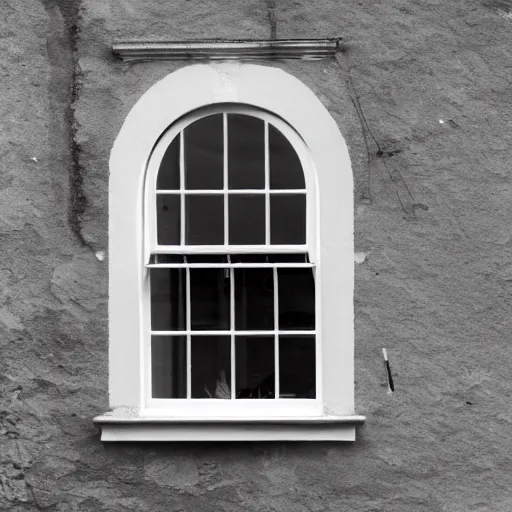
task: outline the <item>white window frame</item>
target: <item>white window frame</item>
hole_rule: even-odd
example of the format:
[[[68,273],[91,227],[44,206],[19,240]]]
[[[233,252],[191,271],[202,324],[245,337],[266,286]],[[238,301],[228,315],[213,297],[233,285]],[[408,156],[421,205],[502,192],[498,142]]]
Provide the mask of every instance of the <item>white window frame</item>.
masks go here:
[[[268,113],[246,105],[218,104],[201,109],[185,117],[170,127],[157,143],[150,157],[146,176],[144,217],[145,249],[144,260],[148,262],[151,254],[292,254],[308,254],[308,258],[315,273],[315,318],[321,318],[321,268],[317,259],[318,249],[317,245],[316,176],[305,145],[296,132],[282,120]],[[159,193],[156,185],[161,162],[170,143],[190,124],[208,115],[222,114],[225,128],[228,114],[237,113],[263,119],[265,134],[265,187],[261,189],[241,189],[229,190],[229,194],[266,194],[266,243],[258,245],[231,245],[227,244],[228,224],[228,187],[227,130],[224,129],[224,188],[220,190],[186,190],[187,194],[224,195],[224,245],[205,246],[197,245],[186,245],[183,239],[185,218],[184,153],[184,137],[180,137],[181,150],[180,175],[180,189],[171,193],[181,196],[181,245],[159,245],[157,241],[157,215],[156,198]],[[231,417],[239,415],[249,418],[265,416],[295,417],[304,416],[319,416],[322,404],[321,324],[309,331],[262,331],[258,334],[274,336],[276,364],[276,386],[279,386],[279,335],[314,335],[316,358],[316,399],[290,399],[278,398],[262,400],[246,399],[225,400],[217,399],[155,399],[151,397],[151,356],[150,295],[149,276],[146,272],[142,290],[144,346],[144,387],[142,411],[143,416],[166,417],[172,411],[173,416],[218,417]],[[302,245],[270,245],[270,197],[272,193],[279,194],[299,193],[306,196],[306,243]],[[269,182],[268,127],[269,123],[276,127],[288,140],[299,157],[304,175],[305,189],[295,190],[276,189],[271,192]],[[196,264],[146,264],[146,268],[157,267],[161,268],[170,267],[182,268],[193,267],[212,268],[217,267],[234,269],[246,267],[263,268],[264,264]],[[244,335],[242,331],[236,331],[233,323],[229,331],[203,331],[195,335],[227,335],[231,337],[232,366],[234,362],[234,335]],[[266,267],[272,267],[276,274],[278,266],[289,268],[310,265],[293,263],[268,263]],[[186,331],[166,332],[159,335],[183,335],[187,337],[187,354],[190,354],[190,333]],[[233,308],[234,302],[233,273],[231,273],[231,321],[234,322]],[[274,275],[274,307],[278,307],[277,275]],[[232,367],[230,389],[234,394],[234,372]],[[256,335],[256,330],[247,333]],[[190,381],[187,386],[190,393]]]
[[[115,142],[110,160],[109,219],[109,391],[111,411],[95,418],[105,441],[186,440],[355,440],[355,425],[365,420],[354,413],[353,230],[353,182],[348,150],[335,122],[313,92],[297,79],[277,68],[241,63],[213,63],[187,66],[169,75],[149,89],[130,111]],[[282,119],[280,126],[298,153],[305,172],[308,208],[314,208],[314,215],[308,215],[306,251],[318,266],[316,276],[317,332],[317,400],[287,400],[296,403],[274,409],[268,402],[279,403],[283,400],[254,400],[248,409],[235,410],[232,405],[224,411],[215,406],[218,400],[201,400],[201,407],[177,405],[169,408],[148,407],[145,362],[147,358],[147,322],[149,315],[147,263],[155,242],[147,228],[154,211],[146,184],[152,163],[159,161],[153,154],[165,145],[157,143],[163,137],[172,137],[172,130],[179,128],[179,120],[206,107],[213,110],[227,104],[243,110],[246,104],[256,111],[269,111],[273,119]],[[268,247],[262,246],[257,251],[268,252]],[[227,252],[224,245],[218,252]]]

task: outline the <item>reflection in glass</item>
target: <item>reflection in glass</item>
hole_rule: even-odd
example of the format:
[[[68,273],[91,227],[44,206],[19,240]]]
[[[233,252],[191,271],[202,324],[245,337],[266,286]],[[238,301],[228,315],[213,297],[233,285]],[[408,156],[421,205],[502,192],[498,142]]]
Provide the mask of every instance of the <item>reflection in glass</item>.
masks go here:
[[[230,326],[230,288],[229,269],[208,268],[204,269],[196,268],[190,268],[190,292],[191,326],[192,330],[229,330]]]
[[[180,145],[180,134],[171,142],[164,155],[159,168],[157,180],[157,189],[162,190],[178,190],[180,187],[180,171],[179,167]]]
[[[274,398],[275,390],[274,353],[274,338],[271,336],[237,336],[235,342],[236,374],[236,398]]]
[[[186,398],[186,336],[152,336],[151,347],[151,361],[152,398]]]
[[[186,292],[185,269],[159,268],[152,268],[150,271],[151,293],[151,330],[158,331],[185,330],[186,326],[186,315],[185,311],[186,305]]]
[[[222,195],[190,195],[186,197],[186,228],[185,243],[192,245],[222,245],[224,242],[224,199]]]
[[[261,189],[265,187],[264,164],[264,157],[265,153],[264,142],[264,121],[258,118],[246,115],[238,114],[228,114],[228,177],[229,189]]]
[[[231,195],[229,198],[229,243],[236,245],[256,245],[265,243],[265,197],[262,195]]]
[[[315,329],[315,286],[312,268],[278,268],[278,275],[279,318],[279,330],[288,330]]]
[[[316,377],[315,340],[315,336],[279,336],[279,364],[280,386],[280,398],[315,398],[316,394]]]
[[[214,190],[223,189],[223,118],[222,114],[216,114],[202,118],[188,126],[185,130],[185,185],[186,189]]]
[[[305,185],[304,176],[301,163],[293,147],[285,136],[276,128],[269,124],[269,154],[270,176],[270,189],[304,189]]]
[[[243,269],[235,269],[235,330],[270,330],[274,329],[273,270],[270,268],[247,268]]]
[[[270,232],[271,244],[306,244],[306,194],[288,195],[283,195],[271,194],[270,199]]]
[[[163,245],[180,245],[180,196],[178,195],[159,194],[157,197],[157,232],[158,244]]]
[[[230,356],[231,346],[230,336],[192,336],[191,343],[191,398],[206,398],[231,399],[231,360]]]

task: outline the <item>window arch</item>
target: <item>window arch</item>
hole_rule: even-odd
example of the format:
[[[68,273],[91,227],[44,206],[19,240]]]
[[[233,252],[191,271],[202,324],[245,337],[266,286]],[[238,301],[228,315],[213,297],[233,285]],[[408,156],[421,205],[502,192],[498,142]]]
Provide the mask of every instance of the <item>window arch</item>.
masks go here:
[[[167,76],[145,93],[130,111],[114,144],[110,161],[109,206],[109,391],[111,412],[95,418],[104,440],[287,439],[321,439],[354,440],[355,425],[365,419],[354,414],[353,370],[353,184],[347,147],[333,119],[311,90],[295,78],[277,68],[239,63],[189,65]],[[272,256],[272,273],[282,262],[290,268],[299,263],[310,271],[314,268],[316,363],[314,399],[240,401],[235,390],[230,387],[231,400],[202,400],[199,410],[185,400],[162,405],[153,402],[151,372],[145,362],[151,361],[151,273],[180,266],[185,269],[185,312],[185,336],[192,335],[190,312],[191,288],[186,286],[187,274],[198,257],[222,258],[216,267],[236,273],[235,263],[250,265],[239,258],[254,257],[258,268],[267,269],[262,257]],[[223,132],[222,183],[211,174],[206,189],[195,188],[193,173],[158,173],[162,161],[185,169],[187,136],[199,130],[203,117],[213,123],[219,113],[228,130]],[[229,167],[229,117],[241,122],[248,116],[268,127],[264,134],[264,191],[256,171],[251,171],[251,184],[236,183],[249,176]],[[280,189],[271,185],[270,154],[265,139],[274,128],[292,145],[304,172],[304,188]],[[300,196],[306,196],[305,243],[272,242],[272,198]],[[222,212],[221,237],[202,243],[201,216],[196,223],[197,200],[216,197],[216,212]],[[160,197],[180,197],[179,209],[174,205],[174,223],[179,210],[179,245],[176,226],[172,241],[158,239],[157,206],[165,213]],[[262,220],[261,196],[265,203],[265,244],[261,228],[248,231],[229,218],[241,196],[238,207],[260,209],[255,218]],[[204,146],[187,164],[196,166]],[[207,384],[208,393],[214,395],[213,384]],[[257,167],[261,154],[250,164]],[[271,336],[282,335],[275,328]],[[230,322],[229,334],[236,332]],[[238,405],[249,402],[247,410]],[[192,395],[189,381],[186,393]],[[241,158],[236,151],[231,159]],[[230,295],[236,291],[230,283]]]

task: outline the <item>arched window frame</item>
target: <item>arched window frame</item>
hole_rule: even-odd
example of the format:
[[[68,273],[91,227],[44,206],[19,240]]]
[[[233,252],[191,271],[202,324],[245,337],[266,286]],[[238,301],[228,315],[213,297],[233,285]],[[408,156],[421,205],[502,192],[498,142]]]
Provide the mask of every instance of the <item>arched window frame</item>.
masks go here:
[[[110,161],[109,218],[109,389],[111,412],[96,418],[95,422],[102,427],[103,440],[246,439],[318,439],[355,440],[355,425],[365,418],[354,413],[353,308],[353,184],[348,150],[335,122],[316,96],[300,81],[279,69],[251,64],[222,63],[192,65],[170,74],[147,91],[129,113],[114,145]],[[148,256],[154,246],[148,231],[151,201],[146,188],[148,165],[158,142],[191,113],[207,107],[214,110],[222,105],[265,111],[282,122],[304,165],[309,208],[313,204],[315,215],[308,215],[307,249],[313,259],[322,266],[317,275],[317,302],[322,304],[317,329],[322,332],[319,361],[322,368],[315,410],[301,413],[291,407],[290,412],[266,410],[242,416],[216,414],[215,410],[191,411],[170,410],[158,411],[147,407],[144,362],[148,302],[145,298]]]

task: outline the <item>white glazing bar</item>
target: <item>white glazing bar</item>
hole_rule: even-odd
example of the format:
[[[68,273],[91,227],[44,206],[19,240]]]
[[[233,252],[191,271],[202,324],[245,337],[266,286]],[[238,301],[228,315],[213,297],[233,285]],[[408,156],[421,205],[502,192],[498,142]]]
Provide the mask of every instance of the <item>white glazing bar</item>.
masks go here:
[[[186,335],[186,357],[187,391],[187,398],[190,399],[191,397],[191,332],[191,310],[190,287],[190,270],[188,267],[186,270]]]
[[[147,268],[311,268],[315,265],[311,263],[293,262],[289,263],[283,262],[275,263],[186,263],[155,263],[146,265]]]
[[[233,189],[229,190],[229,195],[249,195],[266,194],[268,190],[262,189]],[[223,195],[226,191],[223,189],[207,189],[205,190],[196,189],[192,190],[187,190],[187,195]],[[275,194],[284,195],[288,194],[291,195],[306,194],[306,189],[274,189],[268,192]],[[156,193],[160,195],[176,195],[181,193],[180,190],[157,190]]]
[[[235,390],[236,382],[235,378],[236,376],[235,341],[235,273],[233,267],[230,270],[230,324],[231,334],[230,332],[231,352],[230,354],[231,358],[231,398],[233,401],[236,397],[236,388]]]
[[[228,122],[228,118],[226,112],[223,115],[223,183],[224,205],[224,245],[229,245],[229,214],[228,191]]]
[[[286,335],[291,335],[295,336],[300,335],[310,335],[314,336],[316,334],[316,330],[254,330],[248,331],[238,330],[240,331],[232,330],[183,330],[181,331],[151,331],[151,335],[171,336],[174,335],[187,335],[191,334],[195,336],[228,336],[232,334],[243,336],[263,336]]]
[[[185,188],[185,129],[180,134],[180,156],[179,161],[180,183],[180,245],[185,245],[185,196],[184,192]]]
[[[228,253],[235,254],[269,254],[269,246],[265,245],[234,245],[230,246],[220,245],[204,245],[172,246],[158,245],[153,252],[153,254],[197,254],[224,254]],[[304,245],[271,245],[271,252],[274,254],[287,254],[309,253],[308,246]]]
[[[274,322],[275,332],[274,337],[275,359],[275,399],[279,398],[280,392],[280,385],[279,362],[279,316],[278,283],[278,272],[277,268],[274,268],[273,273],[274,295]]]
[[[265,183],[265,241],[266,245],[270,245],[270,197],[269,190],[270,186],[269,151],[269,130],[268,123],[266,120],[264,123],[264,161]]]

